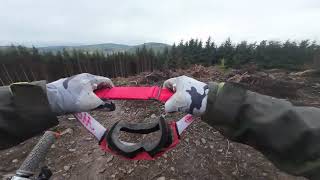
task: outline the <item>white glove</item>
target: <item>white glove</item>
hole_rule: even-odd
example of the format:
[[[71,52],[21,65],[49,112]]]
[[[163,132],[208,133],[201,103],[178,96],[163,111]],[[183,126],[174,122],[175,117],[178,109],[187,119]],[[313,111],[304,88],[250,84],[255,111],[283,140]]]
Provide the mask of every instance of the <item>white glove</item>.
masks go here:
[[[164,87],[166,87],[170,89],[176,93],[166,102],[165,107],[165,111],[168,112],[175,112],[177,111],[186,112],[190,114],[199,115],[203,114],[205,112],[207,104],[207,96],[209,91],[208,86],[208,85],[202,82],[196,80],[192,78],[185,76],[179,76],[181,77],[172,78],[164,82]]]
[[[68,113],[83,112],[92,110],[98,107],[107,104],[96,96],[93,91],[97,89],[106,88],[111,88],[114,86],[111,80],[108,78],[100,76],[96,76],[91,74],[86,73],[82,73],[68,78],[64,78],[51,83],[47,84],[47,94],[48,98],[52,111],[60,115]]]

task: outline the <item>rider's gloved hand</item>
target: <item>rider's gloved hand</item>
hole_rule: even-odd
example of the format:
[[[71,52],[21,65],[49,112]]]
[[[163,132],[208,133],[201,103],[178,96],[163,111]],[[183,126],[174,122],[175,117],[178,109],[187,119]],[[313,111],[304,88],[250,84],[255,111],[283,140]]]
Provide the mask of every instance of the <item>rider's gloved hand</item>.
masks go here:
[[[90,111],[96,108],[106,106],[111,104],[103,101],[95,95],[93,91],[97,89],[106,88],[111,88],[114,86],[111,80],[108,78],[100,76],[96,76],[91,74],[86,73],[82,73],[68,78],[61,79],[51,83],[47,84],[47,94],[48,98],[52,111],[60,115],[70,113]]]
[[[165,107],[165,111],[168,112],[173,112],[178,111],[185,112],[191,114],[198,115],[202,115],[206,110],[207,102],[207,98],[209,90],[208,85],[202,82],[196,80],[192,78],[185,76],[179,76],[181,77],[172,78],[164,82],[164,87],[166,87],[170,89],[176,93],[166,102]]]

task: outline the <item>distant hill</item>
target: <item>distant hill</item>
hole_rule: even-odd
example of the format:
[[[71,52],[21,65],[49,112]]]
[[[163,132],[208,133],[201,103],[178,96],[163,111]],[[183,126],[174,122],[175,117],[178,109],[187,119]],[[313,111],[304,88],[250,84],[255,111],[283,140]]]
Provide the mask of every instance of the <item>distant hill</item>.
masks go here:
[[[0,46],[0,50],[4,50],[10,48],[10,46]]]
[[[55,53],[59,51],[63,51],[64,48],[68,51],[77,50],[82,50],[88,52],[93,52],[97,51],[102,52],[106,54],[109,54],[119,52],[134,52],[138,49],[136,48],[141,48],[145,45],[147,49],[152,49],[157,52],[162,51],[167,47],[171,46],[163,43],[148,42],[150,43],[146,43],[138,45],[133,46],[127,45],[110,43],[100,44],[89,45],[71,46],[58,46],[38,47],[38,48],[40,52],[51,52]]]

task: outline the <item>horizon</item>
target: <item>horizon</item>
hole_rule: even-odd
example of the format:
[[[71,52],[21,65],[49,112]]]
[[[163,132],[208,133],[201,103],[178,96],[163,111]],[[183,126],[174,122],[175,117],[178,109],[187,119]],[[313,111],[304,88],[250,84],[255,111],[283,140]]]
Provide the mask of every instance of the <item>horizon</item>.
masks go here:
[[[166,45],[171,46],[174,44],[176,44],[176,45],[182,41],[185,42],[190,40],[191,39],[196,39],[201,40],[203,43],[209,38],[205,39],[191,38],[190,39],[182,40],[175,42],[174,42],[171,44],[166,43],[162,42],[144,42],[136,44],[128,44],[111,42],[99,43],[94,43],[90,44],[84,43],[68,43],[54,44],[56,43],[50,44],[41,44],[37,45],[30,43],[15,43],[1,44],[1,41],[0,43],[0,47],[17,46],[22,45],[20,46],[40,48],[53,47],[61,47],[59,46],[66,47],[72,47],[87,46],[98,45],[111,44],[116,45],[133,46],[137,46],[145,44],[153,43],[157,43]],[[319,45],[320,41],[319,40],[307,39],[294,40],[290,39],[283,40],[277,39],[264,39],[257,41],[252,41],[252,42],[245,40],[243,40],[236,42],[231,39],[230,39],[233,45],[234,43],[235,45],[240,43],[243,41],[245,41],[249,43],[258,43],[262,41],[266,41],[268,42],[273,41],[277,41],[281,43],[285,43],[287,41],[294,42],[298,42],[298,43],[302,41],[307,40],[312,43],[314,42]],[[225,39],[225,40],[219,43],[218,43],[212,39],[217,45],[221,45],[221,43],[225,42],[228,38]]]
[[[282,42],[288,40],[297,41],[308,39],[320,42],[320,24],[314,21],[320,18],[320,2],[316,0],[301,1],[297,0],[287,0],[279,1],[275,0],[261,1],[244,0],[240,2],[229,0],[223,1],[213,0],[191,1],[175,0],[176,1],[166,0],[159,2],[152,2],[144,0],[132,1],[127,0],[123,3],[100,1],[73,0],[69,1],[58,0],[53,2],[37,0],[29,1],[11,0],[2,2],[0,9],[0,45],[19,44],[38,47],[42,46],[81,45],[111,43],[131,45],[142,44],[146,42],[156,42],[168,44],[178,43],[181,39],[185,41],[195,37],[204,41],[210,36],[218,44],[230,37],[235,44],[244,40],[251,42],[258,42],[264,40],[277,40]]]
[[[68,43],[52,45],[42,45],[38,46],[33,44],[28,45],[25,44],[13,43],[2,45],[0,43],[0,47],[15,46],[19,46],[19,45],[27,47],[45,48],[48,47],[61,47],[59,46],[66,47],[71,47],[84,46],[101,45],[108,44],[119,45],[132,46],[136,46],[146,44],[152,43],[163,44],[171,46],[172,45],[164,43],[158,42],[146,42],[139,44],[135,44],[129,45],[129,44],[111,43],[107,42],[105,43],[90,44],[78,43]]]

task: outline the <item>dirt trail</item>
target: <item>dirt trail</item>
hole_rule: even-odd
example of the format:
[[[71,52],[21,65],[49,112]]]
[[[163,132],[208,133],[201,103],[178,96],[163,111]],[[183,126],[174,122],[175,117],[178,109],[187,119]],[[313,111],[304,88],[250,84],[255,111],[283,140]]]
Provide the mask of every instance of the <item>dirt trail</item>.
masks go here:
[[[161,180],[168,179],[241,179],[245,180],[268,179],[291,180],[299,180],[305,178],[294,177],[280,171],[258,152],[248,146],[232,142],[226,139],[218,132],[204,123],[199,119],[193,123],[183,135],[181,143],[176,148],[154,161],[130,161],[102,152],[99,148],[96,140],[72,116],[63,116],[59,118],[61,123],[54,129],[61,131],[71,127],[73,132],[64,136],[55,143],[48,155],[45,162],[51,169],[54,174],[52,179],[56,180],[65,179],[157,179]],[[142,102],[138,101],[124,102],[116,101],[117,109],[113,112],[101,112],[97,111],[90,113],[106,127],[110,127],[115,122],[120,120],[131,121],[141,121],[154,115],[159,116],[163,111],[163,105],[153,102]],[[13,173],[18,167],[40,137],[35,137],[15,147],[0,152],[0,177]],[[177,113],[166,117],[170,120],[182,118],[182,114]],[[310,94],[314,97],[320,95],[316,94]],[[320,102],[317,98],[312,100]]]

